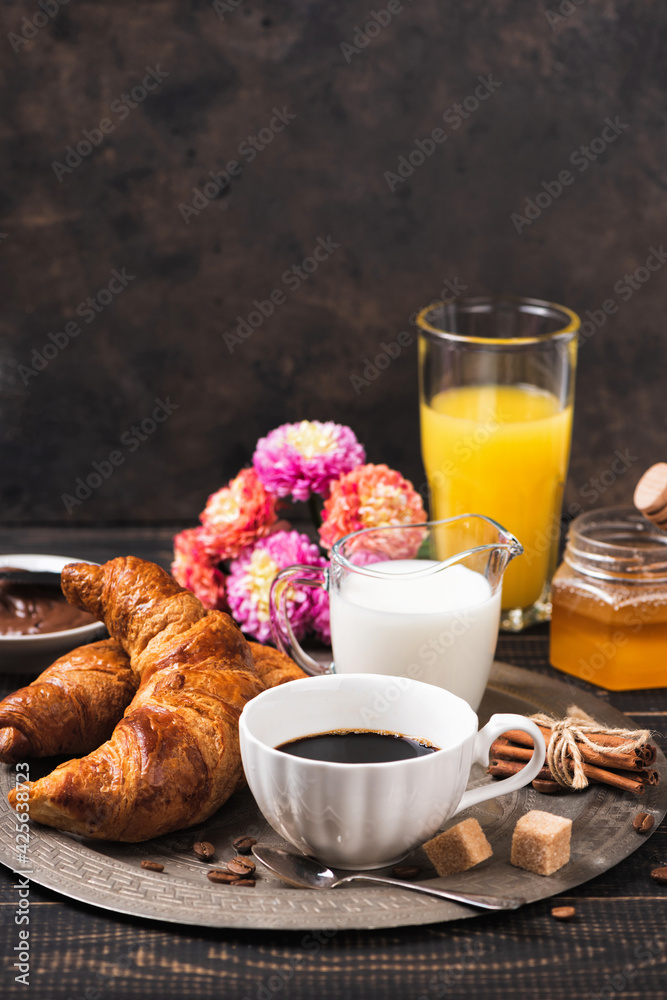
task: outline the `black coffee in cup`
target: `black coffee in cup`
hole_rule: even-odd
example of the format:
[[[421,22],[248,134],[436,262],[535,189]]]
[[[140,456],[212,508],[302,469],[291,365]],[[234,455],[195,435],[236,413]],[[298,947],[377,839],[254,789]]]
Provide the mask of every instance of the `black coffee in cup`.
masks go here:
[[[420,757],[441,749],[427,740],[390,732],[361,730],[343,730],[311,735],[286,742],[275,748],[291,755],[318,761],[352,764],[380,763],[403,760]]]

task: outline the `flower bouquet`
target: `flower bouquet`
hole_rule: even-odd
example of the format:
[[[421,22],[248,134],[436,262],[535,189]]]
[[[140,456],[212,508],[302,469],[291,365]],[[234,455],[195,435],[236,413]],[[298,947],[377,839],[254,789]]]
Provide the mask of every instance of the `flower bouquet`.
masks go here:
[[[197,528],[186,529],[175,536],[172,573],[180,584],[194,593],[207,608],[230,611],[246,635],[263,643],[271,638],[269,594],[274,577],[285,567],[296,564],[324,567],[334,542],[355,531],[366,528],[419,523],[428,520],[421,497],[407,480],[386,465],[366,464],[366,452],[350,428],[331,422],[305,421],[282,425],[258,441],[250,468],[242,469],[234,479],[209,497]],[[290,597],[289,617],[297,640],[309,634],[327,643],[330,638],[328,597],[324,590],[305,588]],[[293,530],[283,515],[288,512],[289,501],[309,501],[319,536],[319,546],[304,533]],[[324,499],[320,517],[316,497]],[[396,544],[401,546],[401,532],[396,532]]]

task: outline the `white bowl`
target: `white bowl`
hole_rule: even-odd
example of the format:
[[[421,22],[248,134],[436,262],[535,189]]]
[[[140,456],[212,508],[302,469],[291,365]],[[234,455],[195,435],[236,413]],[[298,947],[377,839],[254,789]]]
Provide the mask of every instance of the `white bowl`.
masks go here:
[[[29,674],[36,675],[65,653],[76,647],[96,640],[105,634],[105,625],[99,621],[90,624],[55,632],[27,635],[0,635],[0,672],[12,674]],[[34,571],[47,571],[60,573],[65,565],[75,562],[91,562],[86,560],[56,555],[34,554],[0,554],[0,568],[9,567]]]

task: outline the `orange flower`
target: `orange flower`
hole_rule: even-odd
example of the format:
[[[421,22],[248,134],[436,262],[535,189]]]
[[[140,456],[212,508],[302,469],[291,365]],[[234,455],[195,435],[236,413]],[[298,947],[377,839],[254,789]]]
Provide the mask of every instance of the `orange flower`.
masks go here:
[[[211,609],[228,610],[225,589],[226,577],[217,566],[217,560],[207,552],[202,541],[202,527],[185,529],[174,537],[174,561],[171,567],[172,574],[178,583],[196,595],[205,607]]]
[[[208,550],[220,560],[236,558],[245,548],[274,530],[278,519],[276,498],[267,492],[253,467],[242,470],[229,484],[211,495],[200,517],[202,524],[202,540]]]
[[[332,484],[330,497],[324,503],[323,523],[320,528],[320,537],[323,546],[330,550],[336,541],[348,534],[366,528],[376,528],[425,522],[427,518],[420,495],[415,491],[411,483],[386,465],[367,464],[354,469]],[[391,532],[387,534],[387,554],[395,558],[408,556],[404,553],[406,539],[400,537],[403,533]],[[409,547],[412,550],[415,537],[414,532],[409,532],[411,539]]]

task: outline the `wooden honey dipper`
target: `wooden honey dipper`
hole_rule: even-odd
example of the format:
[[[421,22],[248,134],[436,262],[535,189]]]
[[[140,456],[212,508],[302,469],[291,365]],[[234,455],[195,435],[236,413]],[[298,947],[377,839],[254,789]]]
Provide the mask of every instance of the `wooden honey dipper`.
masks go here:
[[[661,462],[652,466],[643,474],[636,487],[634,494],[634,505],[643,515],[662,529],[667,531],[667,463]]]

